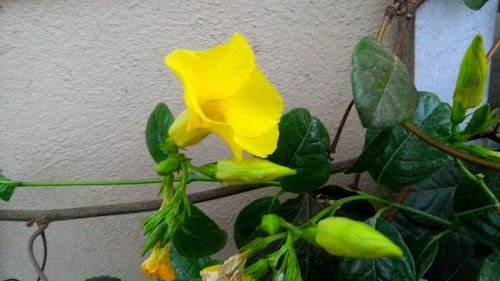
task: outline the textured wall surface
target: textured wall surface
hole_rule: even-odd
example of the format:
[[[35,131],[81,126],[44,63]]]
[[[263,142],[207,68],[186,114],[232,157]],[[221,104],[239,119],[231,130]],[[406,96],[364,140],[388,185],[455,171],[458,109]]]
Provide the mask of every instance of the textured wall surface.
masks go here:
[[[17,1],[1,0],[0,8],[0,167],[8,178],[29,181],[93,180],[106,179],[134,179],[155,177],[153,161],[149,157],[144,140],[144,129],[148,115],[159,101],[167,102],[176,114],[182,111],[182,87],[163,63],[164,56],[175,48],[204,49],[228,40],[234,31],[245,35],[256,52],[257,62],[265,73],[281,92],[288,109],[299,106],[306,107],[323,120],[330,131],[334,132],[344,109],[350,100],[350,59],[352,48],[362,36],[375,34],[385,7],[391,2],[386,0],[366,1],[291,0],[259,1],[207,0],[203,1],[159,0],[92,0],[88,1],[38,0]],[[142,259],[139,254],[143,243],[140,220],[147,214],[138,214],[54,223],[48,228],[49,259],[46,273],[52,281],[80,281],[92,276],[107,274],[131,281],[146,280],[138,269]],[[44,209],[82,206],[156,198],[158,185],[122,187],[60,188],[19,188],[9,203],[0,202],[0,209]],[[14,277],[23,280],[35,280],[35,274],[29,263],[25,248],[27,239],[34,229],[28,229],[22,223],[0,222],[0,280]],[[229,231],[239,209],[256,195],[273,190],[255,192],[200,204],[205,211]],[[338,160],[356,156],[362,145],[364,133],[354,113],[350,118],[339,147]],[[202,162],[230,155],[219,139],[212,137],[190,153]],[[230,240],[228,247],[219,256],[228,256],[234,248]],[[194,190],[210,187],[199,185]],[[393,42],[390,33],[386,41]]]
[[[490,49],[493,44],[498,0],[489,1],[478,11],[471,10],[462,1],[452,0],[428,0],[419,10],[416,17],[415,34],[415,85],[421,91],[429,91],[435,93],[444,101],[451,103],[461,62],[463,55],[476,34],[482,34],[486,51]]]

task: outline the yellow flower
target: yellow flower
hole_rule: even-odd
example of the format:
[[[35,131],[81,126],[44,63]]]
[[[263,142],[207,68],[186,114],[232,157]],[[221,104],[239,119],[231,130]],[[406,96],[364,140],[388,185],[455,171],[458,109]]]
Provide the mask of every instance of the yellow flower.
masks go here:
[[[289,168],[276,164],[264,159],[254,158],[246,158],[239,162],[231,160],[219,160],[216,165],[215,177],[220,180],[229,185],[248,184],[270,181],[287,176],[296,174],[296,171]]]
[[[242,161],[244,150],[259,157],[265,157],[270,154],[276,149],[279,132],[278,125],[284,106],[283,102],[277,90],[267,79],[255,63],[253,51],[244,37],[235,33],[229,42],[204,51],[196,51],[176,49],[166,57],[165,62],[173,71],[184,85],[184,97],[187,108],[176,120],[169,131],[170,138],[179,146],[183,147],[195,144],[212,132],[220,136],[227,144],[231,150],[236,160]]]
[[[176,273],[175,270],[171,264],[169,251],[170,252],[171,245],[169,242],[166,247],[160,248],[157,244],[153,249],[151,254],[149,258],[141,264],[141,269],[146,276],[150,278],[154,278],[154,277],[162,279],[164,281],[174,281],[176,277]]]

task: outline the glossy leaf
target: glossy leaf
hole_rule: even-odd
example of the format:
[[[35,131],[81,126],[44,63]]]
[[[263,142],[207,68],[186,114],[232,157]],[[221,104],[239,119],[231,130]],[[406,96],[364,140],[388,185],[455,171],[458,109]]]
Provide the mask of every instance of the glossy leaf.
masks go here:
[[[181,255],[192,258],[199,258],[211,255],[221,250],[225,246],[227,238],[227,234],[218,227],[216,223],[195,206],[191,204],[191,215],[173,235],[173,243]]]
[[[437,281],[468,281],[477,280],[477,273],[473,265],[475,262],[474,255],[476,248],[474,241],[461,233],[453,233],[439,240],[439,248],[438,253],[432,266],[426,274],[424,278],[428,280]]]
[[[335,214],[337,216],[345,217],[360,221],[364,221],[372,217],[376,212],[373,206],[370,202],[363,200],[357,200],[348,203],[350,204],[343,204],[341,208],[336,211]],[[351,196],[359,195],[357,193],[347,190],[339,186],[326,186],[317,191],[320,195],[326,199],[331,200],[337,200]]]
[[[489,0],[463,0],[466,5],[471,9],[476,10],[480,10],[488,1]]]
[[[281,179],[281,185],[284,190],[291,192],[305,192],[313,190],[324,184],[330,176],[331,166],[328,154],[328,150],[330,142],[329,134],[320,120],[311,116],[309,112],[305,109],[297,108],[283,115],[279,126],[280,134],[276,151],[268,157],[269,160],[280,165],[288,167],[297,171],[296,175],[285,177]]]
[[[168,157],[167,153],[164,147],[166,140],[168,137],[168,131],[175,118],[171,113],[168,107],[163,103],[159,103],[150,115],[147,123],[146,132],[146,143],[150,154],[157,164]]]
[[[369,172],[376,181],[381,184],[396,189],[422,181],[430,176],[445,164],[448,160],[447,155],[421,141],[418,137],[408,132],[403,126],[399,126],[393,129],[390,143],[386,148],[382,155],[373,162]],[[422,92],[418,94],[420,101],[415,115],[412,120],[415,125],[432,137],[438,137],[443,128],[449,128],[450,110],[449,106],[445,103],[440,102],[439,98],[431,93]],[[367,134],[367,138],[372,135]]]
[[[403,250],[404,258],[360,259],[342,258],[339,265],[338,272],[338,280],[343,281],[370,281],[374,280],[381,281],[389,280],[408,281],[416,281],[415,265],[410,251],[396,229],[392,226],[383,220],[374,218],[370,218],[366,223],[378,230]]]
[[[373,134],[368,137],[367,136],[363,151],[352,166],[345,171],[346,174],[363,172],[369,169],[372,163],[382,154],[389,143],[391,139],[392,130],[368,130],[366,134]]]
[[[471,136],[485,132],[489,129],[489,125],[494,123],[491,115],[490,104],[485,104],[475,110],[471,118],[466,127],[462,133],[465,141]]]
[[[500,252],[499,254],[498,252],[491,255],[487,258],[485,260],[482,265],[480,272],[479,281],[497,281],[500,276]]]
[[[455,214],[455,221],[463,231],[471,237],[482,242],[483,243],[488,245],[493,248],[500,248],[500,215],[496,206],[493,205],[487,206],[477,209]]]
[[[461,212],[479,208],[492,204],[489,198],[482,189],[471,180],[464,177],[462,181],[458,184],[453,200],[455,212]],[[470,171],[474,174],[483,174],[485,183],[497,198],[500,198],[500,173],[490,170],[473,166],[468,166]]]
[[[189,258],[182,255],[179,252],[175,247],[172,247],[170,254],[172,266],[175,268],[176,274],[176,281],[190,281],[195,278],[200,278],[199,272],[206,267],[218,263],[218,262],[213,260],[208,257],[194,258]]]
[[[11,198],[14,192],[16,187],[15,186],[4,183],[0,183],[0,199],[4,200],[5,201],[9,201]],[[1,175],[0,175],[0,180],[9,180]]]
[[[427,236],[422,239],[418,240],[411,244],[409,246],[411,252],[415,263],[417,280],[420,280],[424,276],[425,272],[429,269],[433,262],[438,252],[439,243],[437,239],[434,237]]]
[[[413,83],[403,63],[396,56],[386,49],[372,37],[364,37],[355,48],[352,59],[352,84],[354,100],[361,122],[365,128],[384,130],[392,128],[411,118],[417,106],[418,101],[417,92]]]
[[[252,202],[248,205],[243,208],[236,219],[234,226],[234,239],[236,244],[238,248],[240,248],[257,236],[255,234],[260,224],[262,216],[266,214],[271,213],[280,205],[279,201],[273,197],[264,197],[256,200]]]

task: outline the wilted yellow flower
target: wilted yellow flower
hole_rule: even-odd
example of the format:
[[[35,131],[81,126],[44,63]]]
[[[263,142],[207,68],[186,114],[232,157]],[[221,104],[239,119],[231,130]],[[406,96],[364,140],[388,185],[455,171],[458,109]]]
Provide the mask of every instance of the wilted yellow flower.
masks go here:
[[[228,259],[221,265],[216,265],[210,266],[204,269],[199,273],[203,281],[252,281],[251,277],[245,275],[243,271],[245,266],[246,260],[241,254],[232,256]]]
[[[170,138],[179,146],[183,147],[195,144],[213,131],[227,143],[237,161],[242,161],[244,150],[259,157],[265,157],[270,154],[276,149],[279,132],[278,125],[284,106],[283,102],[277,90],[267,79],[255,63],[253,51],[243,36],[235,33],[229,42],[204,51],[196,51],[176,49],[166,57],[165,62],[173,71],[184,85],[184,96],[187,109],[175,121],[169,131]]]
[[[246,184],[257,183],[275,180],[276,179],[296,174],[295,170],[276,164],[264,159],[254,158],[245,158],[239,162],[231,160],[219,160],[216,165],[215,177],[220,180],[229,185]]]
[[[175,270],[171,264],[169,251],[170,252],[171,245],[169,242],[165,247],[161,248],[157,245],[153,248],[150,257],[141,265],[141,269],[147,277],[152,278],[159,278],[165,281],[174,281],[176,277],[176,273]]]

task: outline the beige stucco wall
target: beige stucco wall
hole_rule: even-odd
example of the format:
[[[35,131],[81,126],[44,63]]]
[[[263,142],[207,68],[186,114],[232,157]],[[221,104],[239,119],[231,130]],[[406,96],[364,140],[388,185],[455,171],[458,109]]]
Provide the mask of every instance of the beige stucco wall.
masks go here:
[[[388,0],[364,1],[297,0],[253,1],[206,0],[202,1],[168,0],[19,1],[1,0],[0,5],[0,169],[10,178],[29,181],[62,180],[134,179],[155,177],[154,165],[146,149],[143,133],[148,115],[159,101],[167,102],[176,114],[182,110],[182,88],[175,77],[163,64],[163,58],[174,48],[203,49],[228,40],[233,32],[243,33],[255,49],[258,64],[281,92],[288,109],[299,106],[309,108],[313,114],[321,118],[331,132],[335,130],[343,110],[351,99],[350,84],[350,55],[353,47],[362,35],[374,35]],[[107,274],[129,280],[145,280],[139,270],[142,243],[141,220],[146,214],[138,214],[54,223],[48,228],[49,259],[46,273],[50,280],[77,281],[93,276]],[[84,206],[156,198],[158,185],[144,186],[76,188],[19,188],[9,203],[0,203],[2,209],[42,209]],[[25,244],[32,230],[20,223],[0,222],[0,280],[11,278],[33,281],[35,274],[28,261]],[[263,191],[259,191],[199,205],[229,232],[239,209]],[[352,114],[339,147],[338,160],[354,157],[362,145],[363,133],[356,116]],[[228,156],[227,150],[217,138],[211,138],[195,151],[205,160]],[[227,256],[234,248],[231,240],[226,251],[218,256]]]

